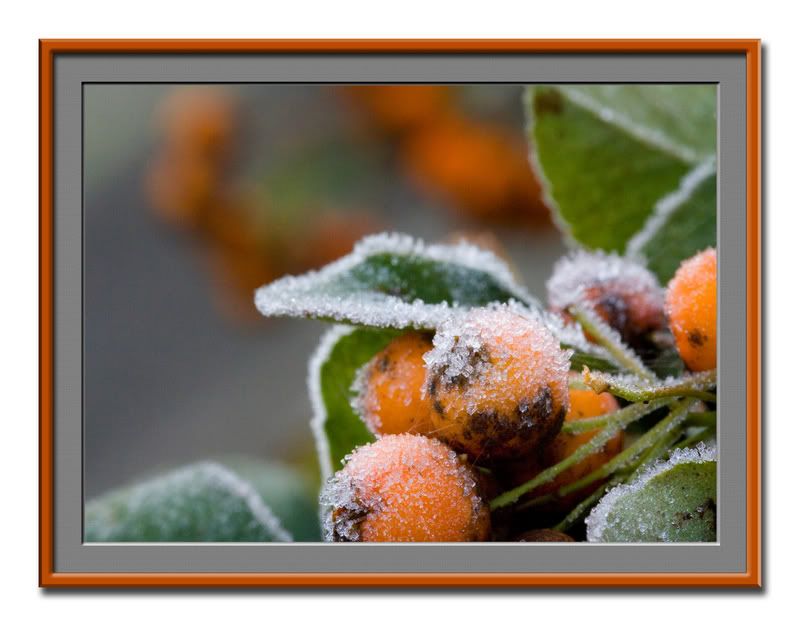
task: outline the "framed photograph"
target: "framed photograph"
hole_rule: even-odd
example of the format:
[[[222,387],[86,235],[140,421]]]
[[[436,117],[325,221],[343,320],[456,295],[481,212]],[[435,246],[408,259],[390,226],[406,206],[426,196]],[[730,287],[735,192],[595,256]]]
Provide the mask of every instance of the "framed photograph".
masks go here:
[[[757,587],[761,585],[761,366],[760,43],[756,40],[294,40],[41,40],[40,46],[40,584],[45,587],[116,586]]]

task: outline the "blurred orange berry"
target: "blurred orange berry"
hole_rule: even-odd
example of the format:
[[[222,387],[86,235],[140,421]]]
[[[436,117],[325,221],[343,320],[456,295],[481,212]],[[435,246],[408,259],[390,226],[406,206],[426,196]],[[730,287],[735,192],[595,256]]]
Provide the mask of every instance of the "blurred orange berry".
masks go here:
[[[345,88],[347,94],[365,113],[370,121],[382,130],[391,134],[405,134],[431,123],[450,111],[452,104],[452,89],[446,86],[432,85],[353,85]]]
[[[528,164],[527,148],[523,140],[502,128],[472,123],[459,117],[450,117],[411,137],[402,149],[402,158],[408,170],[421,186],[459,210],[479,219],[539,221],[547,217],[547,211],[539,197],[540,189]]]
[[[199,155],[215,160],[220,160],[229,156],[234,138],[237,118],[237,105],[236,100],[229,90],[211,86],[194,86],[175,89],[163,102],[159,110],[158,119],[165,143],[169,145],[185,147]]]

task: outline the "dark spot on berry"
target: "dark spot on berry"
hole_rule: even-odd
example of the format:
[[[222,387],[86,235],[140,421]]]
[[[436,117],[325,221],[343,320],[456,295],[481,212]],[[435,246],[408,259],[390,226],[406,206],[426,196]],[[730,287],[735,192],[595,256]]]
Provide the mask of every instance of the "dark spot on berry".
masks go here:
[[[496,421],[497,413],[491,409],[490,411],[478,412],[470,416],[469,421],[467,426],[467,430],[473,431],[479,435],[483,435],[487,433],[492,425],[492,422]]]
[[[691,345],[698,348],[703,346],[708,340],[708,336],[703,333],[697,329],[692,329],[688,335],[688,339]]]
[[[357,537],[361,536],[360,528],[369,513],[369,509],[358,499],[354,499],[354,501],[346,506],[334,509],[331,513],[332,525],[332,542],[352,542],[353,529]]]
[[[447,389],[463,389],[473,382],[473,380],[479,376],[482,370],[481,366],[490,363],[490,356],[487,348],[483,345],[476,349],[470,345],[467,349],[467,363],[470,367],[462,369],[469,369],[469,373],[459,373],[455,375],[447,375],[444,367],[433,373],[445,387]],[[455,351],[460,348],[459,342],[460,338],[456,337],[453,349]]]
[[[387,355],[383,355],[377,363],[378,369],[381,373],[385,373],[389,370],[390,366],[390,360]]]
[[[605,292],[596,302],[597,313],[613,328],[620,332],[624,339],[629,339],[633,329],[628,328],[628,307],[626,302],[623,297],[615,293]]]
[[[517,407],[517,413],[522,423],[531,425],[542,424],[546,423],[550,418],[553,412],[553,400],[552,393],[549,387],[545,385],[541,387],[533,398],[525,399],[521,400]]]

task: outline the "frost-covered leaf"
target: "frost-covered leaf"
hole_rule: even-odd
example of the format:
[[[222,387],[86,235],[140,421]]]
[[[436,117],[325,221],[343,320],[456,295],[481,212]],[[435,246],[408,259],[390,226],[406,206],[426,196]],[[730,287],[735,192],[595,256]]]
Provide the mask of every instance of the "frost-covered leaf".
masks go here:
[[[286,542],[296,540],[318,540],[320,535],[315,504],[304,481],[286,467],[250,460],[238,459],[229,463],[211,461],[192,464],[128,487],[119,489],[87,502],[85,509],[85,542]]]
[[[323,480],[339,469],[343,458],[357,446],[374,440],[374,436],[351,407],[352,387],[358,371],[370,358],[386,346],[399,332],[391,330],[335,326],[324,335],[309,364],[308,385],[313,410],[312,427],[319,456],[320,466]]]
[[[716,480],[717,466],[715,449],[700,444],[696,448],[675,450],[668,461],[656,463],[643,470],[631,484],[618,485],[606,494],[586,519],[588,541],[593,542],[712,542],[716,540]]]
[[[663,282],[681,259],[715,242],[716,202],[715,167],[716,135],[716,88],[712,85],[647,85],[546,85],[529,88],[526,105],[534,162],[545,184],[556,219],[569,237],[582,246],[642,256]]]
[[[714,163],[709,161],[697,167],[685,177],[678,190],[661,199],[643,227],[627,244],[627,254],[632,257],[645,259],[648,265],[664,285],[669,281],[683,260],[689,258],[698,252],[716,244],[716,191],[717,181]]]
[[[256,294],[256,306],[265,316],[286,316],[315,318],[383,328],[433,328],[456,307],[470,307],[512,300],[534,302],[532,296],[516,282],[509,268],[492,253],[467,243],[427,245],[407,235],[384,234],[367,237],[357,244],[352,253],[318,271],[295,277],[286,277],[259,289]]]

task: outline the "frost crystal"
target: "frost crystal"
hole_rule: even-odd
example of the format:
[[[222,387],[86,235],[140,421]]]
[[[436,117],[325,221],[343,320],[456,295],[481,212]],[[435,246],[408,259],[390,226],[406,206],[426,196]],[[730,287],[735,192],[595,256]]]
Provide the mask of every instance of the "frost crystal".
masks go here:
[[[477,493],[477,484],[472,473],[454,452],[438,441],[419,435],[386,435],[377,442],[361,446],[345,457],[345,466],[325,483],[320,495],[320,503],[325,508],[324,529],[326,541],[461,541],[468,539],[480,516],[485,513],[484,505]]]
[[[351,395],[350,400],[350,404],[355,414],[361,418],[374,434],[374,429],[370,425],[365,418],[367,411],[365,404],[365,397],[368,387],[368,379],[371,363],[367,362],[360,368],[357,371],[350,388]],[[372,417],[375,427],[379,429],[382,424],[379,416],[376,412]]]
[[[571,351],[561,349],[559,343],[542,320],[542,315],[513,303],[491,305],[481,309],[475,309],[468,314],[454,315],[440,325],[433,340],[433,349],[424,355],[428,376],[423,392],[433,383],[459,387],[459,393],[465,402],[468,415],[484,410],[486,404],[497,406],[507,402],[517,405],[521,390],[536,389],[544,382],[567,380],[570,364]],[[569,402],[564,396],[556,399],[559,406],[566,406]],[[518,363],[521,354],[531,362]]]
[[[311,421],[311,426],[319,461],[323,480],[330,476],[333,472],[330,456],[330,448],[324,426],[327,415],[321,389],[320,371],[322,366],[330,356],[331,352],[340,339],[352,333],[355,329],[348,326],[338,325],[333,327],[324,334],[309,362],[307,377],[307,383],[313,415]]]
[[[509,268],[491,252],[468,243],[426,245],[422,241],[406,235],[386,233],[367,237],[358,243],[350,254],[319,270],[297,277],[289,276],[258,289],[255,296],[255,305],[264,316],[307,316],[379,327],[408,328],[433,328],[455,308],[460,308],[457,301],[450,306],[445,302],[436,303],[424,302],[419,299],[409,302],[396,295],[374,291],[351,282],[340,286],[336,282],[366,262],[370,257],[386,254],[447,263],[490,275],[497,285],[522,302],[535,303],[535,298],[516,282]],[[469,284],[458,286],[468,292]],[[380,273],[380,267],[371,270]]]
[[[588,303],[590,288],[602,285],[612,285],[616,294],[623,297],[629,296],[648,299],[643,305],[661,310],[663,297],[662,290],[655,276],[643,266],[630,260],[622,258],[613,253],[591,252],[581,250],[561,258],[555,265],[553,274],[547,284],[548,303],[555,309],[562,310],[572,305]]]
[[[682,448],[674,451],[668,460],[657,462],[643,469],[632,483],[619,485],[610,490],[586,518],[587,538],[588,542],[601,542],[607,527],[609,515],[623,496],[639,491],[655,477],[680,464],[709,462],[717,460],[717,452],[716,447],[707,445],[701,442],[695,448]]]
[[[227,534],[226,526],[232,523],[231,514],[241,509],[248,511],[254,523],[260,526],[266,536],[277,542],[292,542],[293,538],[254,487],[233,471],[217,462],[200,462],[171,472],[161,477],[149,480],[131,487],[124,496],[128,519],[139,519],[139,524],[147,527],[148,523],[140,521],[153,516],[168,534],[170,529],[191,529],[192,534],[214,533]],[[199,522],[193,519],[191,510],[202,510],[210,497],[221,506]],[[118,532],[117,525],[126,523],[124,518],[116,519],[113,508],[108,511],[109,518],[101,525],[102,532]],[[105,541],[105,537],[100,536],[96,540]],[[143,532],[138,527],[135,532]]]

